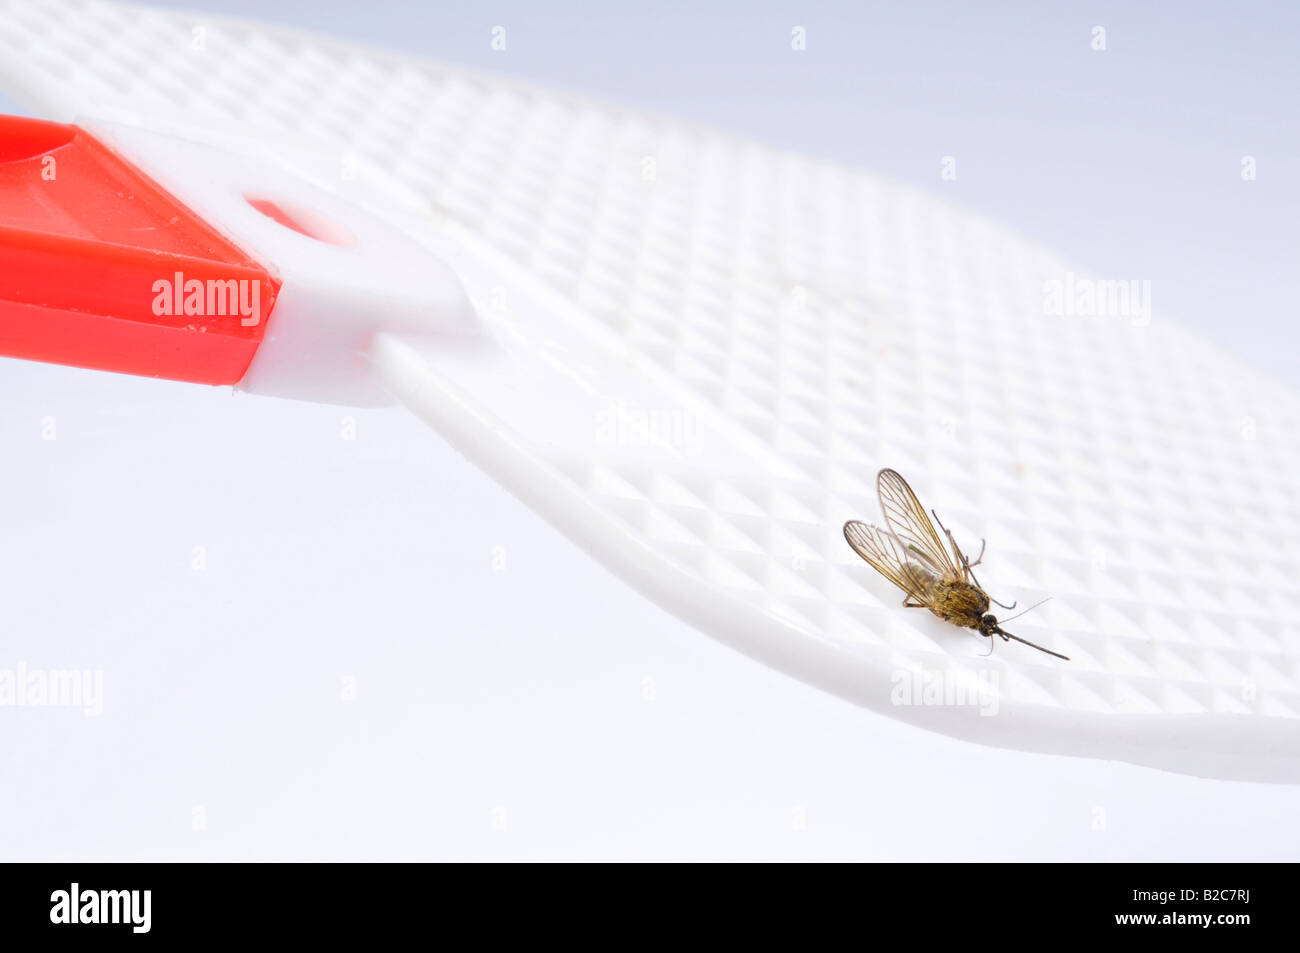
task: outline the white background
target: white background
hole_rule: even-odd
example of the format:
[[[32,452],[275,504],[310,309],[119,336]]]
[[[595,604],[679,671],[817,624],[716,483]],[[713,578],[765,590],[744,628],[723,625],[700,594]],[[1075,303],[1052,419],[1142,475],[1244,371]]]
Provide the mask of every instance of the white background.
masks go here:
[[[1295,788],[1191,779],[1121,764],[1021,754],[954,742],[854,708],[728,651],[643,600],[462,460],[403,410],[355,411],[244,396],[222,390],[0,360],[0,666],[103,669],[104,714],[38,707],[0,709],[4,859],[585,857],[951,859],[1296,859]],[[439,58],[507,71],[714,122],[777,144],[837,157],[925,185],[1012,224],[1104,277],[1152,279],[1155,306],[1278,374],[1293,375],[1297,208],[1294,13],[1128,13],[1119,5],[1031,5],[993,15],[927,6],[852,15],[826,7],[709,13],[692,4],[640,16],[503,5],[471,15],[384,5],[248,4],[220,5]],[[807,24],[810,49],[799,59],[788,49],[791,25]],[[1260,181],[1240,181],[1241,155],[1257,155]],[[940,156],[958,157],[958,181],[939,182]],[[509,28],[505,54],[489,51],[491,25]],[[1108,51],[1088,49],[1092,25],[1107,25]]]

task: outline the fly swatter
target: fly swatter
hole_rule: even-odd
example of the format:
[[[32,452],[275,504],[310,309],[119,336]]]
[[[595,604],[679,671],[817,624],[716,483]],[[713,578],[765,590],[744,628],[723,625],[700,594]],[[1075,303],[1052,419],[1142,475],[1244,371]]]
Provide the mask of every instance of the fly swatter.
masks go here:
[[[1207,777],[1300,781],[1300,620],[1297,395],[1156,315],[1084,319],[1056,314],[1049,298],[1083,273],[982,218],[865,172],[781,153],[734,137],[513,81],[274,27],[104,3],[0,3],[0,82],[41,116],[70,124],[195,220],[205,242],[183,283],[241,262],[275,294],[255,326],[183,315],[146,315],[133,287],[110,302],[49,280],[39,301],[36,270],[11,268],[0,292],[0,347],[12,355],[108,367],[101,353],[74,355],[32,308],[57,312],[69,326],[100,315],[117,321],[107,342],[133,362],[187,347],[219,367],[201,378],[258,393],[348,404],[403,402],[476,464],[644,594],[701,631],[768,665],[878,712],[981,744],[1128,761]],[[845,520],[877,518],[876,473],[885,466],[903,472],[967,549],[989,541],[980,576],[1001,599],[1048,603],[1017,621],[1017,633],[1072,660],[1004,646],[986,658],[987,641],[911,608],[844,543]],[[967,705],[895,704],[894,687],[920,672],[950,685],[997,685],[998,717],[980,718]],[[20,196],[60,136],[0,148],[0,176]],[[42,219],[81,267],[114,241],[138,252],[140,237],[77,236],[66,222]],[[0,210],[9,250],[31,249]],[[148,345],[118,347],[132,333]]]

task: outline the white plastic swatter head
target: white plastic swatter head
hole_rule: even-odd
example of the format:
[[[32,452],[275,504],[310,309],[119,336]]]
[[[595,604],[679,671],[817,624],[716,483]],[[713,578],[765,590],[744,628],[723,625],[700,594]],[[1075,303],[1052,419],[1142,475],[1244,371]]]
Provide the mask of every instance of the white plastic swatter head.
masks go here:
[[[252,136],[334,157],[337,177],[315,181],[402,227],[459,276],[492,340],[469,344],[391,333],[378,320],[369,358],[384,384],[476,463],[653,600],[703,631],[772,666],[882,713],[984,744],[1129,761],[1210,777],[1300,781],[1300,578],[1296,395],[1150,311],[1139,289],[1102,285],[993,224],[923,194],[856,170],[774,151],[729,136],[505,80],[268,26],[208,19],[198,55],[190,17],[107,3],[39,4],[0,2],[0,79],[53,119],[94,118],[219,146]],[[915,609],[844,544],[845,520],[881,521],[874,483],[880,467],[898,469],[972,553],[988,539],[979,579],[1002,602],[1051,601],[1015,622],[1014,632],[1071,657],[1066,663],[1015,644],[997,646]],[[964,692],[994,693],[997,715],[947,700]]]

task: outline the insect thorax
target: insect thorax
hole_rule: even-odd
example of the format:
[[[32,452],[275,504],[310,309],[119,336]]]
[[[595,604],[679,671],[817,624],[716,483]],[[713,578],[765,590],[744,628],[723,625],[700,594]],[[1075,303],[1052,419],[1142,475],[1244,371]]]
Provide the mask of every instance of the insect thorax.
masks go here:
[[[967,627],[977,627],[982,617],[989,607],[989,599],[981,589],[966,582],[935,579],[931,589],[931,601],[930,606],[933,613],[948,621]]]

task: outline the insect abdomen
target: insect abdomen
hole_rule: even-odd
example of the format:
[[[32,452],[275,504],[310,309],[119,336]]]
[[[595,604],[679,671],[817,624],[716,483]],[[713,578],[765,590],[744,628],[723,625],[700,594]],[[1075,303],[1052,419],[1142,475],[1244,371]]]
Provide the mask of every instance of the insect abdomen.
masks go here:
[[[907,563],[902,567],[905,575],[912,584],[910,591],[919,594],[930,594],[936,582],[936,577],[926,569],[914,563]]]

